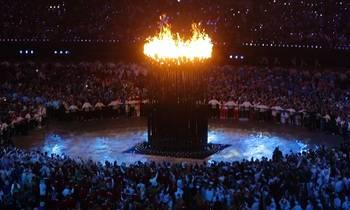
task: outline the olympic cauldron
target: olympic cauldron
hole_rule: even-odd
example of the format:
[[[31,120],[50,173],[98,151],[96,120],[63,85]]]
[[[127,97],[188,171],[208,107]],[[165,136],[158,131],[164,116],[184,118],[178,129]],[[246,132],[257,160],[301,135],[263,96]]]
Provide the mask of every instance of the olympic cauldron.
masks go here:
[[[150,101],[150,107],[148,119],[148,147],[153,150],[162,151],[166,154],[168,152],[200,152],[205,150],[207,145],[208,133],[207,79],[208,65],[212,56],[213,45],[210,36],[200,29],[199,25],[192,24],[192,37],[189,39],[184,39],[178,34],[173,34],[169,25],[162,26],[159,33],[153,37],[149,37],[144,45],[144,54],[147,58],[150,69],[149,93]]]

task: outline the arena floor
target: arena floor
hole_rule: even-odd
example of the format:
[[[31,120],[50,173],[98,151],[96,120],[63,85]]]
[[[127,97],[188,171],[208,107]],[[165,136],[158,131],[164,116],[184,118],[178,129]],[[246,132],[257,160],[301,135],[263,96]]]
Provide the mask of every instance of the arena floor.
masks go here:
[[[38,149],[49,153],[64,154],[77,158],[90,159],[97,161],[112,161],[116,160],[119,163],[124,162],[128,164],[137,161],[164,161],[179,162],[184,161],[188,162],[203,161],[234,161],[253,158],[270,157],[275,147],[279,146],[283,153],[297,152],[316,147],[320,145],[334,146],[342,142],[341,137],[321,133],[311,132],[305,129],[292,127],[274,125],[261,123],[222,121],[210,121],[209,142],[224,144],[229,144],[230,146],[220,152],[213,155],[203,160],[197,160],[144,155],[129,153],[125,152],[137,143],[147,140],[146,123],[145,119],[123,119],[90,121],[88,122],[72,122],[68,123],[58,122],[49,122],[46,127],[32,131],[28,136],[19,136],[14,139],[15,145],[21,148],[28,149]]]

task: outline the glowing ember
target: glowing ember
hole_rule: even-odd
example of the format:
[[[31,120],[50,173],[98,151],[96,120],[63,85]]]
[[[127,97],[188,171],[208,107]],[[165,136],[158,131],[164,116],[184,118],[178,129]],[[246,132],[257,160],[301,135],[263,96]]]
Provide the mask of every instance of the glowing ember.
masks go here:
[[[144,46],[144,54],[149,57],[162,64],[164,63],[173,62],[179,64],[187,62],[200,61],[211,58],[212,54],[212,50],[213,46],[212,41],[208,34],[201,30],[197,24],[192,24],[192,37],[187,40],[181,37],[180,37],[179,33],[174,34],[171,30],[170,25],[165,24],[160,30],[160,31],[156,36],[147,38],[146,42]]]

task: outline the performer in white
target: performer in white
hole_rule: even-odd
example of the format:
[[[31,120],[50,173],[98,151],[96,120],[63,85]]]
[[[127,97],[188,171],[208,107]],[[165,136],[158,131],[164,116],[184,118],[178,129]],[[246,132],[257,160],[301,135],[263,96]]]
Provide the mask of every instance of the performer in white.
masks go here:
[[[228,107],[226,105],[226,101],[222,100],[220,104],[220,119],[227,119],[228,113]]]
[[[102,110],[105,106],[101,101],[98,101],[95,105],[95,109],[98,110]]]
[[[287,122],[291,125],[295,125],[295,114],[296,110],[292,108],[290,108],[286,110],[289,112],[289,122]]]
[[[271,109],[272,113],[271,114],[273,118],[274,122],[280,123],[281,114],[283,110],[283,108],[279,106],[272,106]]]
[[[34,118],[38,123],[38,127],[41,128],[43,119],[46,118],[46,107],[44,106],[39,106],[35,114],[34,113]]]
[[[71,105],[70,105],[68,109],[70,113],[71,111],[71,113],[74,112],[72,113],[79,111],[79,110],[78,106],[77,106],[73,104]]]
[[[247,101],[245,101],[239,106],[243,108],[243,114],[242,112],[243,116],[241,117],[245,118],[249,118],[249,111],[252,106],[251,102]]]
[[[211,117],[214,118],[219,118],[219,110],[220,102],[216,99],[215,98],[211,99],[208,103],[210,105],[211,109]]]
[[[283,124],[283,125],[287,123],[289,118],[289,112],[285,110],[285,111],[282,112],[281,117],[281,124]]]
[[[114,100],[107,105],[110,107],[112,107],[113,110],[117,110],[120,106],[122,104],[120,100],[119,99],[115,99],[117,100]]]
[[[230,100],[226,102],[225,106],[227,107],[228,111],[228,118],[231,119],[233,118],[234,114],[234,108],[237,104],[231,99]]]
[[[83,105],[82,108],[83,111],[88,112],[88,111],[92,111],[93,107],[94,106],[90,105],[92,104],[86,101]]]
[[[262,104],[261,103],[258,107],[259,111],[259,120],[266,121],[268,120],[268,112],[270,109],[271,108],[266,105]]]
[[[136,97],[135,101],[135,105],[134,105],[137,118],[138,117],[142,116],[141,115],[141,101],[139,97]]]

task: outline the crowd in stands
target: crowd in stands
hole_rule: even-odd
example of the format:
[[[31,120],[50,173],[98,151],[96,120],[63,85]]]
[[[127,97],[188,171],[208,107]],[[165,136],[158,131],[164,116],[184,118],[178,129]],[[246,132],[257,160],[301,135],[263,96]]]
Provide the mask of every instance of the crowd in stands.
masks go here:
[[[213,70],[214,74],[212,75],[209,87],[209,94],[212,98],[208,101],[212,108],[212,114],[214,118],[219,118],[223,119],[232,118],[237,119],[243,117],[253,118],[260,121],[274,121],[281,124],[287,124],[299,126],[305,126],[314,129],[326,130],[332,133],[342,133],[345,139],[350,131],[350,88],[349,84],[350,73],[343,70],[337,71],[329,69],[322,71],[311,69],[285,68],[277,67],[264,67],[244,66],[240,67],[228,66],[223,66]]]
[[[218,44],[225,45],[231,43],[241,44],[246,43],[291,44],[308,44],[328,47],[349,46],[350,42],[350,14],[350,2],[342,0],[266,0],[262,1],[250,0],[226,1],[198,0],[168,0],[164,1],[158,0],[141,0],[137,1],[119,0],[79,0],[73,1],[57,0],[51,1],[35,0],[28,2],[4,0],[3,5],[0,9],[0,19],[1,27],[0,38],[9,41],[24,40],[37,41],[42,40],[53,41],[110,40],[126,43],[142,41],[157,30],[159,15],[167,14],[171,23],[177,28],[184,30],[190,27],[190,22],[200,22]]]
[[[42,104],[36,103],[27,97],[22,98],[16,94],[14,94],[13,97],[9,98],[4,97],[0,98],[0,145],[7,145],[11,144],[11,137],[15,135],[26,135],[29,129],[37,127],[41,127],[43,121],[46,117],[46,107]]]
[[[1,62],[0,67],[1,76],[0,97],[0,104],[1,108],[0,119],[2,142],[12,133],[26,133],[26,128],[41,124],[48,112],[58,119],[73,119],[88,120],[93,118],[116,117],[122,114],[129,116],[142,116],[146,111],[147,98],[148,72],[146,68],[137,64],[111,63],[89,62],[73,63],[45,63],[23,62],[19,63]],[[208,99],[212,118],[227,119],[246,119],[307,127],[314,130],[321,130],[336,134],[341,134],[346,140],[350,131],[350,72],[343,69],[317,69],[274,67],[244,66],[227,66],[215,66],[209,72]],[[8,130],[15,127],[21,128],[10,132]],[[27,124],[22,122],[31,122],[29,126]]]
[[[123,209],[127,210],[140,209],[218,209],[250,209],[254,210],[265,209],[297,210],[350,209],[349,193],[350,189],[350,170],[349,166],[350,148],[348,144],[335,149],[321,147],[313,151],[284,155],[276,148],[271,159],[265,158],[260,159],[244,160],[240,162],[220,162],[197,164],[179,164],[147,162],[143,163],[139,162],[129,165],[121,164],[114,162],[97,163],[90,160],[73,159],[65,156],[51,155],[36,151],[26,151],[11,147],[3,147],[0,151],[0,209],[35,209],[39,210],[54,209]]]
[[[207,100],[211,118],[223,120],[246,120],[302,127],[344,136],[345,143],[336,148],[322,147],[300,153],[282,154],[277,147],[271,158],[254,159],[235,162],[215,162],[202,164],[138,162],[128,165],[115,162],[102,163],[32,150],[22,150],[12,145],[11,138],[15,135],[26,135],[29,130],[43,126],[47,118],[55,118],[61,120],[87,120],[125,115],[131,117],[139,117],[145,113],[148,100],[149,70],[140,64],[85,62],[21,62],[3,61],[0,65],[0,209],[8,210],[89,209],[109,210],[170,209],[216,209],[321,210],[332,209],[350,210],[350,147],[348,143],[350,131],[350,73],[347,69],[323,68],[248,66],[242,65],[213,66],[209,73]],[[192,22],[200,22],[219,47],[244,44],[249,46],[257,43],[283,45],[310,45],[334,48],[341,46],[350,47],[350,0],[247,0],[225,1],[201,0],[48,0],[21,1],[17,0],[3,0],[0,9],[0,42],[32,41],[37,42],[74,42],[78,41],[99,42],[110,41],[129,44],[141,42],[157,30],[160,15],[168,15],[161,21],[169,21],[178,32],[185,33]]]
[[[71,113],[80,110],[85,110],[100,109],[109,105],[116,109],[127,100],[131,102],[138,97],[142,97],[144,90],[144,79],[147,72],[141,67],[135,64],[129,65],[108,63],[102,64],[98,62],[94,63],[65,64],[59,63],[46,63],[36,64],[31,62],[25,63],[15,63],[1,62],[0,95],[0,103],[1,111],[0,116],[1,140],[5,141],[16,132],[21,133],[26,133],[27,128],[33,126],[26,123],[33,122],[29,124],[41,124],[42,120],[46,118],[47,110],[55,110],[64,109],[63,113]],[[18,125],[20,129],[14,129]]]

